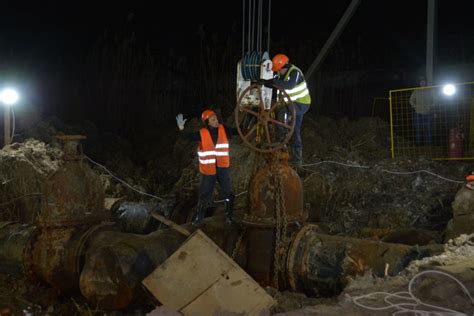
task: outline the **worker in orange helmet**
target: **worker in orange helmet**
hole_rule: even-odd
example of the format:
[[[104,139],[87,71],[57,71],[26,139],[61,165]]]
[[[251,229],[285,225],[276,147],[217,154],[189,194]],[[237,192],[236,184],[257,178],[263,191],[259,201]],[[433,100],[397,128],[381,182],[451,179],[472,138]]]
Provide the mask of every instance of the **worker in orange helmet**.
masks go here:
[[[232,187],[230,173],[229,137],[233,136],[238,134],[237,129],[220,124],[216,114],[213,110],[208,109],[202,112],[201,118],[205,126],[201,128],[198,132],[189,133],[185,134],[186,138],[193,141],[198,141],[197,152],[201,176],[199,192],[199,198],[196,215],[191,224],[196,227],[200,227],[208,209],[213,205],[213,193],[216,181],[220,184],[222,196],[225,202],[226,223],[230,225],[238,225],[234,215],[234,195],[232,191]],[[183,118],[183,114],[178,114],[176,117],[177,124],[180,131],[184,131],[185,124],[187,120]]]
[[[289,62],[288,56],[281,54],[276,54],[272,60],[272,69],[275,73],[276,77],[270,82],[265,82],[265,86],[269,84],[285,90],[285,91],[293,102],[295,106],[296,115],[294,131],[291,144],[292,152],[290,163],[297,167],[301,167],[302,161],[302,147],[301,128],[304,114],[309,110],[311,103],[311,99],[303,73],[299,68]],[[278,113],[279,116],[284,116],[286,113]]]

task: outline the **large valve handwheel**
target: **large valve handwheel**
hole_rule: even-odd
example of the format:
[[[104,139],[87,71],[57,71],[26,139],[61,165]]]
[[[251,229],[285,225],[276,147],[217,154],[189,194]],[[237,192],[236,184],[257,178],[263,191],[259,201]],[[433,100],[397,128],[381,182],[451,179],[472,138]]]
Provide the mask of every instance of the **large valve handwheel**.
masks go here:
[[[235,111],[235,120],[238,132],[244,143],[253,149],[258,152],[267,153],[276,151],[284,147],[290,140],[294,130],[296,113],[294,104],[288,95],[283,89],[273,88],[273,94],[270,107],[266,109],[262,91],[262,85],[253,84],[244,90],[239,97]]]

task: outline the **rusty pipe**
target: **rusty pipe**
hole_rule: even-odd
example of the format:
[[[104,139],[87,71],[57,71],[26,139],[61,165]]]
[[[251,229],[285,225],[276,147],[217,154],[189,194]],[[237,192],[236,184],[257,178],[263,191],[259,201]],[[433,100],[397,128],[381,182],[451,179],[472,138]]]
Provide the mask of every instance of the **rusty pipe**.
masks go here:
[[[36,229],[34,226],[12,222],[0,222],[0,272],[16,275],[26,274],[28,267],[31,262],[29,258],[31,247],[31,243],[36,233]]]
[[[305,293],[312,296],[324,296],[333,295],[340,292],[347,284],[350,277],[364,274],[367,270],[382,278],[386,273],[393,276],[401,271],[413,260],[441,253],[444,245],[412,246],[338,236],[333,236],[320,233],[318,227],[312,224],[306,224],[294,236],[287,255],[287,285],[290,290]]]
[[[132,234],[114,231],[108,231],[98,232],[91,240],[85,260],[85,264],[80,275],[79,283],[81,292],[92,305],[107,309],[120,309],[126,307],[133,301],[139,300],[145,295],[141,288],[141,281],[177,250],[187,237],[172,229],[165,229],[156,231],[147,235]],[[229,254],[231,254],[239,234],[238,230],[225,225],[224,218],[218,216],[206,219],[201,230],[215,242],[218,246]],[[193,230],[192,225],[182,225],[189,230]]]

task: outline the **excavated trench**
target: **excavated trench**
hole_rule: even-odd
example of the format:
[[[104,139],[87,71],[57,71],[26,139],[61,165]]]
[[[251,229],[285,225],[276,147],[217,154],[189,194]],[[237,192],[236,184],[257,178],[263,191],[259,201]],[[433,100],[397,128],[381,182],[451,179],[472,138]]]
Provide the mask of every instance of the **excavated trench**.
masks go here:
[[[453,213],[451,204],[460,188],[459,184],[421,173],[405,177],[394,172],[429,170],[447,178],[458,179],[468,172],[469,164],[440,163],[421,158],[414,160],[391,160],[386,157],[387,125],[376,119],[365,119],[354,123],[319,118],[308,120],[303,130],[305,167],[298,175],[281,160],[269,162],[234,140],[231,153],[233,158],[232,174],[237,201],[237,209],[247,228],[245,232],[226,228],[220,215],[223,210],[218,203],[203,229],[213,240],[262,285],[280,301],[274,311],[285,311],[284,305],[300,307],[307,297],[324,298],[335,297],[343,291],[354,277],[370,271],[378,277],[397,275],[413,260],[441,253],[445,238],[464,232],[469,225],[454,218],[446,234],[446,226]],[[1,151],[3,185],[0,200],[2,207],[0,266],[5,282],[21,283],[20,279],[12,281],[7,275],[17,275],[28,283],[12,294],[18,306],[41,307],[43,311],[52,306],[55,311],[61,310],[60,300],[71,306],[75,313],[91,307],[108,310],[143,308],[142,312],[153,307],[154,299],[140,287],[140,281],[178,248],[185,238],[157,221],[150,215],[153,210],[183,225],[192,218],[197,194],[198,173],[194,161],[183,161],[183,155],[191,157],[194,149],[182,142],[176,142],[168,159],[184,166],[173,188],[159,192],[164,200],[138,199],[136,194],[118,195],[127,191],[113,183],[113,179],[98,166],[92,165],[96,172],[92,172],[85,161],[59,159],[61,151],[37,141],[29,141],[23,144],[15,144]],[[279,198],[289,210],[285,235],[276,235],[274,211]],[[46,286],[50,298],[36,302],[20,303],[22,295],[35,286]],[[284,179],[282,194],[273,196],[275,173]],[[276,243],[285,258],[276,269],[273,253]],[[103,212],[104,196],[98,194],[104,187],[109,199],[108,211]],[[140,184],[141,188],[157,187],[150,172],[150,179]],[[8,295],[2,290],[2,304],[14,308]],[[67,293],[81,293],[74,302],[66,299]],[[462,191],[462,200],[472,204],[471,196]],[[291,304],[284,300],[290,298],[300,303]],[[459,215],[467,217],[466,211],[459,210]],[[49,209],[52,200],[58,207]],[[237,248],[236,241],[243,236],[242,241]],[[307,296],[294,296],[295,291]],[[162,169],[159,175],[167,175]],[[57,295],[62,298],[51,301]],[[456,202],[463,207],[466,203]]]

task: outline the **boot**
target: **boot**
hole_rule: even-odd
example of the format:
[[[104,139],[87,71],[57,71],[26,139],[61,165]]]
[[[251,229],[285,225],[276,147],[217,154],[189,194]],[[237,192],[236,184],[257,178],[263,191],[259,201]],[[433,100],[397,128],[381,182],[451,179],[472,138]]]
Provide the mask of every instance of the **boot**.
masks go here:
[[[230,226],[239,226],[239,225],[235,218],[233,213],[234,211],[234,195],[230,195],[229,197],[225,199],[225,210],[226,220],[226,224]]]
[[[202,222],[205,216],[206,212],[206,208],[200,201],[198,204],[198,207],[196,215],[193,221],[192,222],[192,226],[197,228],[202,226]]]

